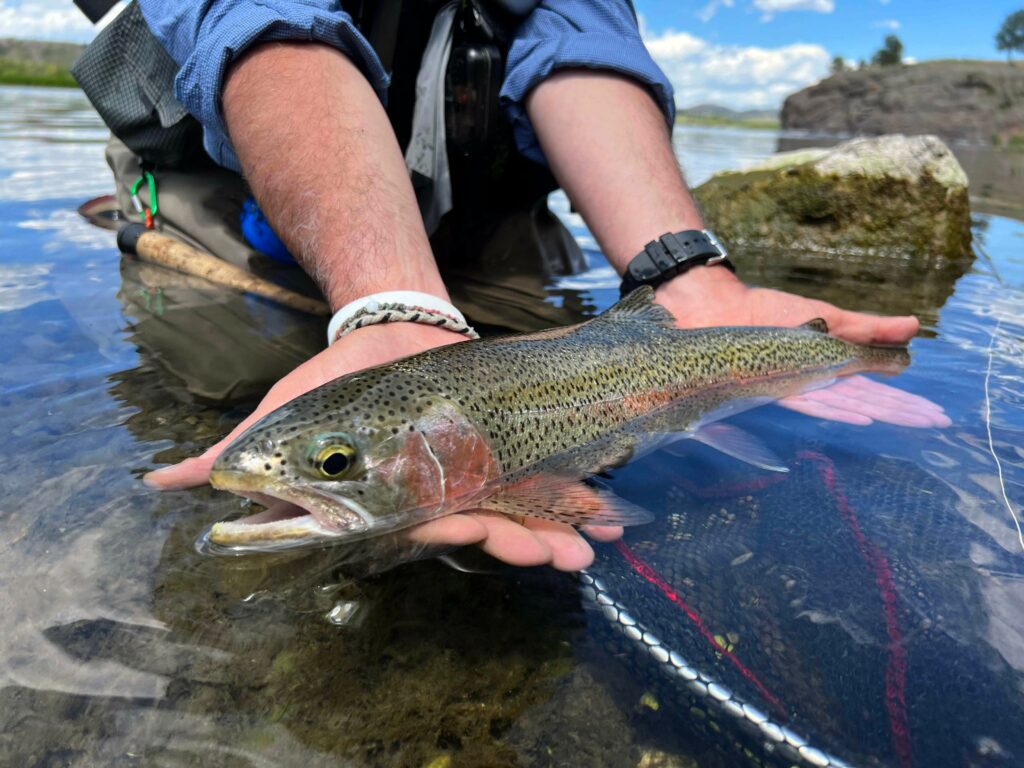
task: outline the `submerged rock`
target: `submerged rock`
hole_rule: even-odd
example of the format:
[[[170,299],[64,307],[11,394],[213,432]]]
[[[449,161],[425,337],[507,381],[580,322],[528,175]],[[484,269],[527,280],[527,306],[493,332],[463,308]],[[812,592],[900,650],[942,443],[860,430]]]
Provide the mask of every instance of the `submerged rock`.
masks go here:
[[[828,149],[817,148],[781,153],[751,168],[717,174],[695,191],[709,224],[727,244],[793,248],[808,251],[838,251],[857,254],[874,253],[914,258],[932,267],[970,254],[971,234],[967,176],[947,146],[938,137],[893,135],[851,140]]]

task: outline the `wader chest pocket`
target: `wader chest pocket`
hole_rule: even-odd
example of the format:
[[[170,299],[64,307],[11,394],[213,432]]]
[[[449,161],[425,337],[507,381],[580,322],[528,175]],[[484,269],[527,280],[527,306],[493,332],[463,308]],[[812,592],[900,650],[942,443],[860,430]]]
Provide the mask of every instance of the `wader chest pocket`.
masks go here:
[[[174,80],[179,67],[149,30],[137,3],[132,3],[96,37],[72,68],[72,74],[111,131],[147,164],[166,167],[180,166],[203,155],[201,126],[174,97]]]

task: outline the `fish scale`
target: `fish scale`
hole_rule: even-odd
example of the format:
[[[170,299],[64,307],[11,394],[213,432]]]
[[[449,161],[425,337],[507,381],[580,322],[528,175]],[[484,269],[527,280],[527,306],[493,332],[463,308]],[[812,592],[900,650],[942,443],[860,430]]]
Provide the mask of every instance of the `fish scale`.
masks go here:
[[[213,484],[235,491],[256,491],[297,503],[337,533],[401,528],[470,507],[578,523],[634,524],[650,518],[621,500],[606,497],[602,507],[580,493],[578,481],[627,461],[651,443],[672,434],[685,435],[715,416],[802,391],[809,385],[859,370],[900,370],[908,360],[907,350],[858,346],[827,335],[822,320],[797,328],[718,328],[679,330],[667,310],[652,302],[653,291],[644,286],[595,319],[574,326],[448,345],[334,380],[299,397],[256,423],[227,448],[214,467]],[[346,450],[343,475],[325,477],[332,439]]]
[[[486,429],[506,473],[522,469],[549,455],[589,442],[644,413],[679,399],[688,391],[704,390],[703,405],[710,401],[715,405],[735,397],[735,391],[709,394],[707,388],[735,382],[737,377],[751,379],[843,364],[861,355],[864,348],[809,330],[765,328],[718,328],[681,331],[664,325],[668,319],[635,296],[634,302],[647,312],[636,322],[607,322],[607,314],[562,333],[545,332],[487,339],[467,345],[452,345],[406,361],[394,367],[435,383],[435,393],[461,401]],[[883,350],[882,357],[901,356],[898,350]]]

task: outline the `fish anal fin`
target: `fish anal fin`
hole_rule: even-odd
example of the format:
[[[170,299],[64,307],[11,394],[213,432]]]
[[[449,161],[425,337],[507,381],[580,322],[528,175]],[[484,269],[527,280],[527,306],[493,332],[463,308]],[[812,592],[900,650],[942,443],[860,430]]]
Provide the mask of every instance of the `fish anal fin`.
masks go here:
[[[494,495],[474,504],[475,507],[505,514],[533,517],[576,525],[627,526],[650,522],[654,518],[650,512],[625,500],[606,489],[593,487],[578,480],[554,475],[534,475],[507,486]]]
[[[776,454],[763,443],[759,438],[732,425],[720,423],[711,423],[701,427],[693,434],[692,438],[720,452],[739,460],[765,470],[777,472],[788,472],[789,469]]]
[[[810,320],[798,326],[799,328],[825,334],[829,334],[829,327],[825,319],[819,317]]]
[[[675,328],[675,319],[669,311],[662,306],[653,302],[654,290],[649,286],[644,285],[636,289],[600,315],[597,319],[618,322],[648,322],[671,328]]]

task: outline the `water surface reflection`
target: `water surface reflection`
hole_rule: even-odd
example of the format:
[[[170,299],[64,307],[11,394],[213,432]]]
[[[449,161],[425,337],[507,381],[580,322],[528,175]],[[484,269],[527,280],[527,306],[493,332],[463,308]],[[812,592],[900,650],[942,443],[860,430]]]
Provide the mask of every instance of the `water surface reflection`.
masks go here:
[[[83,200],[110,190],[101,152],[105,133],[81,96],[71,91],[0,88],[0,356],[0,428],[7,437],[6,470],[0,480],[0,605],[7,621],[0,637],[0,763],[7,765],[425,765],[446,755],[454,765],[635,765],[672,755],[698,755],[701,765],[730,764],[686,730],[691,713],[651,694],[650,679],[622,653],[608,654],[601,618],[582,609],[573,580],[551,573],[459,573],[436,561],[418,562],[369,578],[354,578],[327,552],[235,559],[200,556],[193,547],[206,525],[239,512],[241,501],[206,489],[165,494],[149,493],[137,479],[145,470],[194,454],[226,433],[267,385],[320,344],[320,324],[258,301],[223,295],[181,277],[119,261],[110,234],[90,227],[72,213]],[[1024,474],[1024,348],[1024,224],[980,207],[974,235],[987,257],[921,277],[865,262],[763,253],[739,256],[745,278],[827,298],[856,308],[920,314],[928,331],[913,343],[914,365],[894,383],[943,403],[955,423],[949,430],[916,433],[891,427],[852,428],[767,409],[745,415],[742,425],[778,445],[814,446],[863,468],[878,460],[939,485],[954,500],[941,514],[956,516],[962,550],[953,559],[977,590],[970,606],[943,595],[946,622],[963,630],[956,608],[970,607],[971,642],[1006,666],[1000,680],[1020,686],[1024,654],[1019,544],[1001,497],[985,425],[986,373],[994,448],[1002,460],[1009,500],[1019,508]],[[583,274],[514,286],[518,311],[508,324],[523,327],[598,311],[616,299],[618,281],[558,196],[552,203],[573,225],[588,262]],[[675,142],[692,182],[775,151],[776,133],[683,128]],[[707,470],[709,458],[696,453],[683,466],[653,457],[668,477],[652,483],[653,465],[637,465],[618,480],[637,500],[670,511],[674,484]],[[979,159],[971,183],[993,200],[1021,199],[1012,174],[989,177]],[[899,522],[884,515],[870,522],[905,545],[909,538],[883,526]],[[806,517],[805,555],[815,554],[814,517]],[[504,289],[472,276],[477,297]],[[734,623],[742,654],[753,630]],[[766,538],[752,552],[785,555]],[[706,543],[700,568],[722,555]],[[722,604],[724,592],[709,591],[707,601]]]

